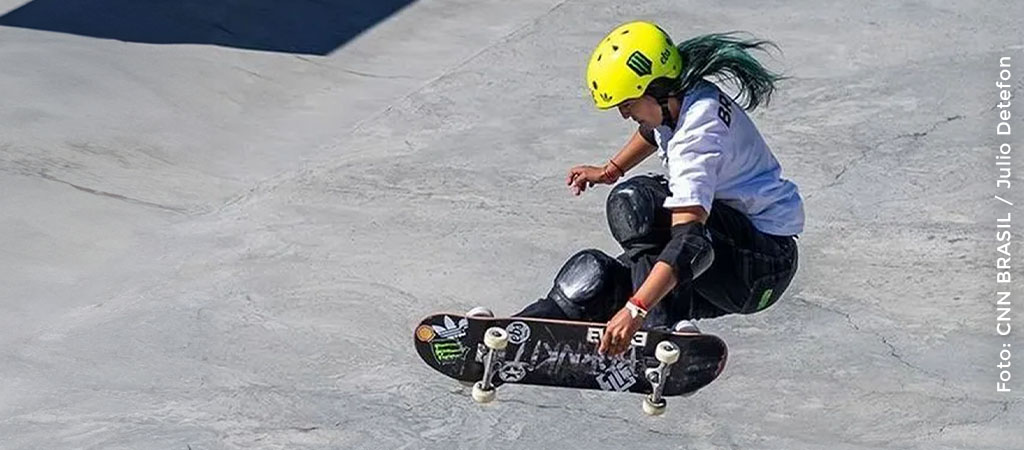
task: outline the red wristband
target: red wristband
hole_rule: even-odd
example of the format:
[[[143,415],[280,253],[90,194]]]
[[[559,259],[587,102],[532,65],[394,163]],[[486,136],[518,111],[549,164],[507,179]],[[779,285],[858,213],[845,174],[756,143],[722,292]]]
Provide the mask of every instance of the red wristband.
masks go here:
[[[620,175],[618,176],[621,177],[625,175],[625,174],[624,170],[616,163],[615,163],[613,159],[609,159],[609,163],[618,170]]]
[[[606,164],[603,169],[602,176],[602,182],[607,184],[611,184],[618,180],[620,176],[614,174],[614,171],[609,171],[608,165]]]
[[[630,297],[629,302],[645,312],[649,311],[648,310],[648,309],[639,298],[634,296],[635,297]]]

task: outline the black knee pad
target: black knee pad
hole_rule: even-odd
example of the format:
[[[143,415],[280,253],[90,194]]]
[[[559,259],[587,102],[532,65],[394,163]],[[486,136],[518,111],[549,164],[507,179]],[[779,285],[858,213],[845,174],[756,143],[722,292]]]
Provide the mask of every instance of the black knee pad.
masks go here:
[[[601,321],[608,320],[618,307],[625,303],[632,291],[629,269],[616,259],[598,250],[590,249],[577,252],[562,267],[555,278],[554,285],[546,298],[559,306],[568,318],[574,320]]]
[[[606,203],[606,214],[611,233],[631,259],[640,252],[658,250],[670,239],[671,213],[663,207],[664,201],[670,194],[666,180],[659,176],[641,175],[629,179],[617,185],[611,190]]]

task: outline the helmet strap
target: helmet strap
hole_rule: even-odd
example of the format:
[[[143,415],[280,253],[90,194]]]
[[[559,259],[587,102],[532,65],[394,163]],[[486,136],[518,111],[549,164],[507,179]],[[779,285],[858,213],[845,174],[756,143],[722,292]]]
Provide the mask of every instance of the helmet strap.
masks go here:
[[[672,118],[671,112],[668,106],[669,97],[658,97],[658,102],[661,107],[662,117],[662,125],[674,129],[675,122]]]

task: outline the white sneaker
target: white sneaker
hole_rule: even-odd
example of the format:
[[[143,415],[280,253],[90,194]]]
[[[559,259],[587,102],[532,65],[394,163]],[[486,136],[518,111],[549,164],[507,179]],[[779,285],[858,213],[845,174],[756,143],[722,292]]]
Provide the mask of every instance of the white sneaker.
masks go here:
[[[689,320],[681,320],[676,323],[672,328],[673,331],[679,333],[695,333],[699,335],[700,331],[695,322],[696,321]]]
[[[466,314],[467,317],[483,317],[494,318],[494,313],[490,309],[481,306],[477,306],[468,311]]]

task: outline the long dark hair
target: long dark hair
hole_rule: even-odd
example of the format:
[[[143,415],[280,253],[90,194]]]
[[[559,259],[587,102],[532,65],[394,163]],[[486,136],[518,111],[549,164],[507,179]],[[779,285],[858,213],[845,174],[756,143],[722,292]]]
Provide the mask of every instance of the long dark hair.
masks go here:
[[[737,37],[737,32],[702,35],[685,41],[677,45],[683,59],[683,72],[677,80],[666,80],[671,86],[660,83],[655,89],[668,87],[672,92],[685,92],[707,77],[716,77],[725,83],[733,85],[739,89],[739,96],[735,99],[746,110],[751,111],[762,105],[767,105],[776,88],[775,84],[786,77],[768,70],[750,54],[749,50],[758,50],[766,52],[771,48],[781,51],[777,45],[770,41],[753,39],[745,40]]]

